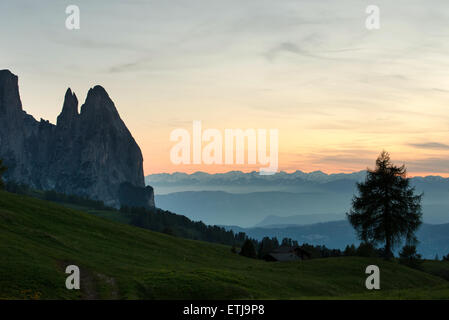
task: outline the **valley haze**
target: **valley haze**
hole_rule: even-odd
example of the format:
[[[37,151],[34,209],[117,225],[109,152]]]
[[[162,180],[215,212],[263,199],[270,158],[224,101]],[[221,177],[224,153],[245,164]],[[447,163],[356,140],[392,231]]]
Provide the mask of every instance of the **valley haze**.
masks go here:
[[[327,174],[320,171],[306,173],[298,170],[292,173],[280,172],[271,176],[261,176],[256,172],[245,173],[238,171],[216,174],[201,172],[190,174],[178,172],[170,174],[164,173],[145,176],[145,181],[155,187],[155,199],[160,207],[182,214],[193,220],[200,220],[208,224],[217,224],[235,232],[244,232],[250,237],[260,240],[264,237],[289,238],[314,245],[322,245],[343,250],[347,245],[360,243],[346,218],[346,212],[350,210],[352,196],[356,193],[356,183],[365,180],[366,171],[349,173]],[[419,193],[423,192],[423,224],[418,231],[417,235],[419,239],[418,250],[426,259],[433,259],[436,255],[443,256],[449,251],[449,179],[437,176],[411,177],[411,183]]]
[[[156,203],[162,208],[183,214],[194,220],[201,220],[208,224],[229,225],[237,225],[243,227],[259,226],[272,217],[279,217],[278,221],[265,222],[265,224],[306,224],[346,219],[344,214],[350,210],[351,200],[356,191],[356,183],[365,180],[366,171],[350,173],[327,174],[320,171],[306,173],[298,170],[292,173],[281,172],[271,176],[261,176],[256,172],[245,173],[238,171],[216,174],[197,172],[193,174],[180,173],[147,175],[144,180],[154,186]],[[449,223],[449,179],[437,176],[411,177],[412,184],[419,193],[423,192],[423,222],[432,224]],[[288,221],[290,216],[296,216]]]

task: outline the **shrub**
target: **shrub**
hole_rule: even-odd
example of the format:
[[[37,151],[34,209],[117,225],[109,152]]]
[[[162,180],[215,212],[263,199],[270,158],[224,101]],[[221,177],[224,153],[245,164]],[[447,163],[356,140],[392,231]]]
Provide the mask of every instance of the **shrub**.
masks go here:
[[[414,245],[405,245],[399,254],[400,256],[399,262],[402,264],[406,265],[413,268],[419,268],[419,267],[421,263],[421,255],[417,253],[416,246]]]
[[[372,243],[366,242],[362,242],[359,246],[356,251],[356,255],[362,257],[377,257],[378,255],[378,253],[376,249],[373,245]]]

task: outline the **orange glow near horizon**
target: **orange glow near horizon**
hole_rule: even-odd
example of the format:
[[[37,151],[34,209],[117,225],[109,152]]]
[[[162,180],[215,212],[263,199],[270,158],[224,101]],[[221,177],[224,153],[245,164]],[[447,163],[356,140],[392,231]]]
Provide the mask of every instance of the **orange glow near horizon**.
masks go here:
[[[148,169],[144,170],[146,175],[165,173],[171,174],[177,172],[192,174],[196,172],[203,172],[211,174],[224,173],[232,171],[240,171],[246,173],[255,172],[253,171],[259,172],[259,166],[238,165],[232,166],[204,165],[172,165],[170,166],[162,166],[160,167],[152,166]],[[305,167],[294,169],[284,169],[280,166],[279,170],[288,173],[292,173],[298,170],[306,173],[310,173],[316,171],[321,171],[326,174],[351,173],[373,168],[375,166],[371,165],[366,167],[355,168],[352,170],[342,170],[338,168],[324,168],[320,169],[313,167]],[[411,177],[440,176],[444,178],[449,178],[449,173],[424,171],[422,172],[408,172],[406,176]]]
[[[321,171],[327,174],[340,173],[351,173],[374,168],[376,158],[383,149],[381,147],[379,150],[371,151],[366,150],[357,157],[352,158],[343,156],[339,157],[339,151],[328,150],[315,153],[307,152],[283,152],[281,149],[279,155],[279,165],[278,172],[282,171],[289,173],[295,172],[297,170],[308,173],[316,171]],[[144,158],[144,167],[145,175],[161,173],[168,173],[181,172],[189,174],[197,172],[204,172],[212,174],[219,173],[224,173],[232,171],[251,172],[255,171],[259,172],[261,167],[267,167],[259,164],[253,165],[246,164],[247,154],[245,150],[245,164],[237,165],[238,164],[230,165],[184,164],[176,165],[171,163],[169,155],[170,149],[176,143],[167,141],[161,152],[156,153],[155,146],[146,148],[145,144],[141,146]],[[418,157],[414,159],[417,155],[398,148],[397,152],[395,148],[384,148],[390,153],[393,163],[397,165],[405,164],[408,177],[423,176],[438,176],[449,178],[449,172],[434,170],[419,170],[420,166],[418,161],[425,161],[425,156]],[[280,140],[281,148],[283,144]]]

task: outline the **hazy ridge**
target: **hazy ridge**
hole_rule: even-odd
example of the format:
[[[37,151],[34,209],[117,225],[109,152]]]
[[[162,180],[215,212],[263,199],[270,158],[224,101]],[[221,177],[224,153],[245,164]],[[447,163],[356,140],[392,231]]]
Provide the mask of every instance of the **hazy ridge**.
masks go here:
[[[210,174],[202,172],[191,174],[180,173],[148,175],[145,182],[150,182],[155,189],[155,201],[159,207],[185,215],[194,220],[201,220],[208,224],[235,225],[249,227],[257,225],[270,216],[286,217],[293,216],[302,216],[293,224],[304,224],[343,219],[351,204],[351,200],[356,190],[356,182],[364,180],[365,171],[346,174],[326,174],[320,171],[309,173],[298,171],[291,173],[281,172],[271,176],[261,176],[257,172],[245,173],[237,171],[220,174]],[[412,177],[412,183],[416,188],[417,192],[423,192],[423,222],[434,224],[449,222],[449,179],[436,176]],[[298,221],[308,215],[307,221]],[[280,221],[272,224],[286,224]],[[329,219],[323,219],[328,214]]]

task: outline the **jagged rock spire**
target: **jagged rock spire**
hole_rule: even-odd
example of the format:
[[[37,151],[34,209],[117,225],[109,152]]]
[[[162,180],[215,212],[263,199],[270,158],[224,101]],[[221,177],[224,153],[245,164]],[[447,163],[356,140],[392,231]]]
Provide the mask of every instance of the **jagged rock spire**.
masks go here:
[[[110,113],[118,117],[118,113],[116,108],[113,102],[104,88],[99,85],[97,85],[89,90],[85,102],[81,108],[81,114],[104,113]]]
[[[12,111],[22,110],[22,104],[20,98],[18,84],[18,77],[10,72],[9,70],[0,70],[0,112],[5,113],[9,113]]]
[[[57,126],[65,126],[69,125],[75,120],[78,115],[78,100],[74,92],[73,94],[70,88],[68,88],[66,92],[63,106],[62,110],[60,114],[57,118]]]
[[[85,196],[104,201],[108,206],[121,207],[120,195],[133,193],[132,199],[126,199],[126,205],[154,207],[153,189],[144,187],[143,162],[141,150],[119,115],[115,106],[104,88],[97,86],[90,89],[85,102],[78,113],[78,99],[70,88],[66,91],[63,107],[56,126],[44,120],[39,122],[22,110],[18,89],[18,77],[4,69],[0,74],[0,158],[4,159],[8,170],[8,178],[14,181],[26,184],[36,189],[53,190],[64,193]]]

